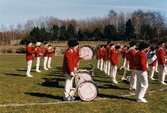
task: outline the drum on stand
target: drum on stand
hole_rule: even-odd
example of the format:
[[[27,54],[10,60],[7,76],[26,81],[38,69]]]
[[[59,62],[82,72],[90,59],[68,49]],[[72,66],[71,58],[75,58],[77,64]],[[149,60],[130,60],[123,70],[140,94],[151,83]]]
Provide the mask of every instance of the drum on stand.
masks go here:
[[[90,46],[86,45],[82,46],[79,50],[79,55],[80,55],[82,60],[87,61],[92,59],[94,55],[93,50]]]
[[[98,90],[96,84],[92,81],[84,81],[80,83],[78,89],[78,94],[81,99],[81,100],[86,101],[91,101],[95,99],[98,93]]]
[[[91,74],[85,71],[86,72],[82,71],[84,72],[79,72],[80,75],[75,77],[75,85],[77,85],[86,80],[91,81],[92,80],[93,82],[93,78]]]

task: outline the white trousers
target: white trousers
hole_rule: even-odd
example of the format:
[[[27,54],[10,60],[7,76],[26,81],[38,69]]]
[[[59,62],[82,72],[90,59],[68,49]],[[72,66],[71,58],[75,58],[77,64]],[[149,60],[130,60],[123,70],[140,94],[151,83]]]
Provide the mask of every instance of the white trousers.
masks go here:
[[[44,57],[43,68],[46,69],[46,68],[48,57]]]
[[[136,70],[137,78],[137,85],[136,92],[137,100],[141,100],[144,99],[145,94],[148,87],[148,76],[146,71]]]
[[[111,64],[110,60],[107,60],[107,75],[110,76],[110,70]]]
[[[40,61],[40,57],[36,57],[36,71],[39,71]]]
[[[161,65],[158,65],[158,83],[163,83],[165,80],[165,66]]]
[[[65,77],[65,82],[64,93],[64,97],[67,98],[69,97],[69,94],[73,84],[73,81],[74,77],[70,77],[72,76],[70,74],[66,74]]]
[[[48,67],[51,67],[51,63],[52,57],[48,57]]]
[[[97,69],[100,69],[100,59],[97,59]]]
[[[111,63],[110,74],[110,75],[112,82],[116,83],[117,82],[116,77],[117,69],[117,65],[112,65]]]
[[[27,70],[26,75],[28,75],[29,77],[31,69],[32,65],[32,60],[27,60]]]
[[[130,72],[131,72],[130,79],[129,88],[132,89],[136,89],[136,81],[137,79],[136,74],[136,70],[131,69]]]
[[[153,78],[155,70],[155,66],[149,66],[149,73],[148,73],[150,78]]]
[[[107,61],[104,61],[103,68],[104,71],[107,75]]]
[[[103,63],[104,63],[103,59],[100,59],[100,69],[102,72],[103,68]]]
[[[122,66],[126,67],[124,66],[126,66],[126,62],[127,62],[126,58],[123,58],[123,62]]]

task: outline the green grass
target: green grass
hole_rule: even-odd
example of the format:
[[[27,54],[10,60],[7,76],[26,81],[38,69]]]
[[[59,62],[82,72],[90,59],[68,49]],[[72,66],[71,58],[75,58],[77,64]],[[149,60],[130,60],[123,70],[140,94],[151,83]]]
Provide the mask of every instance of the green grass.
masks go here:
[[[135,95],[134,96],[122,97],[120,96],[126,94],[129,92],[128,88],[128,84],[120,81],[121,76],[123,72],[118,69],[117,78],[120,84],[116,85],[112,85],[109,77],[105,74],[97,69],[95,69],[95,73],[94,80],[95,81],[99,91],[98,95],[94,101],[89,102],[85,102],[80,100],[77,94],[75,94],[77,101],[71,102],[66,102],[62,101],[63,92],[64,88],[64,76],[61,71],[62,65],[63,56],[54,56],[52,60],[52,68],[47,71],[42,70],[42,64],[43,59],[41,59],[41,73],[35,73],[35,61],[33,61],[33,65],[31,73],[34,77],[32,78],[25,78],[26,68],[26,64],[25,55],[20,55],[14,54],[16,55],[6,54],[0,54],[0,113],[88,113],[92,112],[93,113],[112,113],[110,112],[119,113],[167,113],[167,90],[158,91],[146,96],[148,103],[137,103]],[[59,80],[59,86],[57,87],[43,86],[42,84],[46,78],[55,78]],[[157,83],[157,80],[153,81],[149,80],[149,87],[147,91],[152,91],[160,89],[167,88],[167,86],[162,85]],[[96,60],[95,58],[90,61],[80,61],[80,68],[89,68],[88,63],[92,63],[96,65]],[[17,104],[23,104],[23,106],[3,106],[1,105],[13,104]],[[38,103],[38,105],[26,105],[28,104],[32,104],[34,103]],[[42,105],[39,103],[49,103],[51,104]],[[154,77],[157,79],[157,72]],[[135,93],[134,91],[131,92]]]

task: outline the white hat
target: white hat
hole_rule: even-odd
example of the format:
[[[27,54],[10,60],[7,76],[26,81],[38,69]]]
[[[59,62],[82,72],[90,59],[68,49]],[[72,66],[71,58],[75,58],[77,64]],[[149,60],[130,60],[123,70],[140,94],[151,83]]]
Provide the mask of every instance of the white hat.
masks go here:
[[[40,46],[41,42],[37,42],[36,45],[36,46]]]

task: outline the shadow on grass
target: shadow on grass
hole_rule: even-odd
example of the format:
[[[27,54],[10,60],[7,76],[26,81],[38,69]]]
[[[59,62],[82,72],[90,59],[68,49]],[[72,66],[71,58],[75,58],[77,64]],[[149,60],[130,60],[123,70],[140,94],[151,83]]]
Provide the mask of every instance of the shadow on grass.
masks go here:
[[[102,86],[98,86],[98,88],[107,89],[113,89],[124,90],[128,90],[128,88],[124,88],[118,87],[119,86],[112,84],[114,85],[110,84],[105,84]]]
[[[18,74],[8,73],[4,73],[5,75],[16,76],[20,76],[25,77],[25,75]]]
[[[113,95],[102,94],[98,94],[99,97],[104,98],[109,98],[113,99],[113,98],[117,99],[121,99],[133,101],[136,101],[136,99],[132,99],[130,98],[124,97]]]
[[[60,97],[61,96],[56,96],[49,94],[42,93],[36,92],[26,92],[23,94],[27,94],[33,96],[39,97],[43,97],[55,99],[62,100],[62,96]]]

